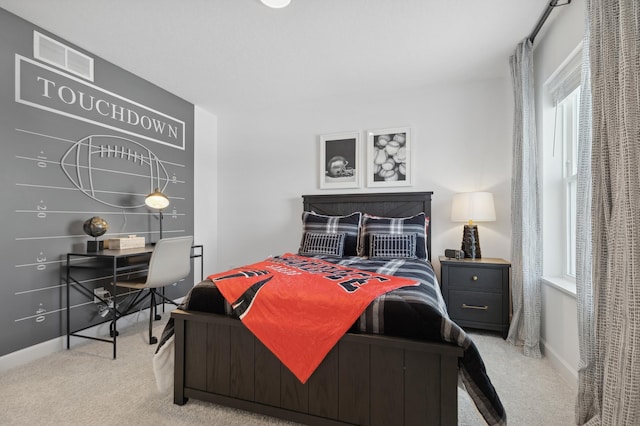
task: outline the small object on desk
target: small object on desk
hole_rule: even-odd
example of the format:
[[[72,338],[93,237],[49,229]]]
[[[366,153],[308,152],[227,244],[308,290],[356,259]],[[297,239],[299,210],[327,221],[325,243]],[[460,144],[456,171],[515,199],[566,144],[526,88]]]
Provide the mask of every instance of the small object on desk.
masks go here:
[[[91,240],[87,241],[87,252],[95,252],[100,251],[104,249],[104,241],[95,239],[96,240]]]
[[[145,238],[143,237],[130,236],[126,238],[117,238],[109,239],[108,244],[109,249],[117,250],[135,248],[141,248],[145,246]]]
[[[108,223],[104,219],[97,216],[94,216],[83,223],[83,231],[88,235],[94,237],[93,241],[87,241],[87,252],[96,252],[102,250],[104,247],[104,242],[96,239],[106,233],[108,229]]]

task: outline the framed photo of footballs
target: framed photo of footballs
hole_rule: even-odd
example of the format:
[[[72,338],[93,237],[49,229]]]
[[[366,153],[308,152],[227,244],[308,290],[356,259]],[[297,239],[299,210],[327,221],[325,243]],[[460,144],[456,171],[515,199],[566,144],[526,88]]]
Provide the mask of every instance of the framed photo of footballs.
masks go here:
[[[360,136],[359,132],[347,132],[320,136],[320,189],[345,188],[356,188],[360,187],[360,174],[359,170],[360,162],[359,154],[360,150],[359,145]]]
[[[385,129],[367,131],[367,186],[372,187],[410,186],[412,173],[411,160],[411,132],[410,128],[389,128]]]

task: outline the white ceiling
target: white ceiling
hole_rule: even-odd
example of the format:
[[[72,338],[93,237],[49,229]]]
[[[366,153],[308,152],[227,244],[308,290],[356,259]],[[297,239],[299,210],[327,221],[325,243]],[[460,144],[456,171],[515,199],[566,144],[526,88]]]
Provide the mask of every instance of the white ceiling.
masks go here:
[[[546,0],[293,0],[289,8],[271,9],[262,5],[259,0],[0,0],[1,7],[218,115],[255,107],[270,107],[279,104],[339,95],[356,96],[437,84],[444,81],[494,78],[508,76],[508,59],[519,42],[529,35],[547,4]]]

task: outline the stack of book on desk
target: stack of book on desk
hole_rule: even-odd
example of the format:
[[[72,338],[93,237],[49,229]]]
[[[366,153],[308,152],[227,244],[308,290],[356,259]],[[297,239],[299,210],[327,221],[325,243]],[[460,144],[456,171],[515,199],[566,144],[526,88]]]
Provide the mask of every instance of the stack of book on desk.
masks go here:
[[[139,237],[135,236],[129,236],[126,238],[115,238],[109,239],[105,241],[105,248],[116,250],[136,248],[141,248],[145,246],[145,237]]]

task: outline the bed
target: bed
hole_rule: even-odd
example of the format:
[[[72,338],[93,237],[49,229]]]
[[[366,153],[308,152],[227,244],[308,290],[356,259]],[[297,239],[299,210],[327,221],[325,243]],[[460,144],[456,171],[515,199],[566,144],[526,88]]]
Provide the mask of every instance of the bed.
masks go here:
[[[360,318],[328,353],[306,381],[302,383],[239,319],[230,317],[229,306],[214,295],[220,291],[211,280],[206,280],[194,287],[181,307],[172,313],[154,357],[155,376],[166,362],[167,354],[174,352],[173,367],[174,404],[182,405],[192,398],[311,425],[353,424],[372,425],[406,424],[457,425],[457,392],[459,383],[463,383],[481,413],[489,424],[506,424],[506,416],[474,344],[463,331],[448,319],[434,273],[430,272],[424,281],[429,281],[437,295],[437,309],[445,311],[438,328],[438,337],[413,335],[398,326],[388,335],[382,335],[362,324]],[[408,217],[421,214],[431,219],[431,192],[405,192],[401,193],[320,195],[303,196],[303,210],[321,215],[344,216],[356,212],[385,217]],[[361,257],[350,257],[343,261],[360,268],[379,268]],[[426,259],[422,263],[429,264],[431,256],[431,226],[426,226]],[[413,260],[406,260],[408,270],[413,271]],[[379,260],[387,269],[389,260]],[[317,256],[335,262],[331,257]]]

